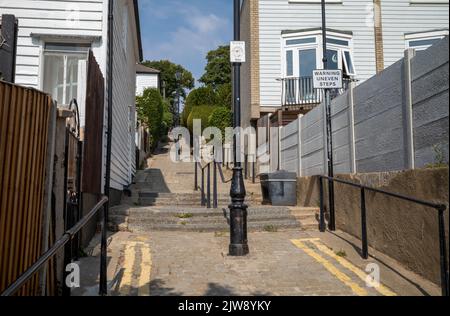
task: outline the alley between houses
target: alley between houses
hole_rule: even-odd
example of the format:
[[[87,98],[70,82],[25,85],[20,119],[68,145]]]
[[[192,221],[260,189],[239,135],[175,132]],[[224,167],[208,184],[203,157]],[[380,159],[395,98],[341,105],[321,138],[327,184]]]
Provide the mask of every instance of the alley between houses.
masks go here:
[[[169,154],[169,145],[160,146],[156,155],[149,160],[149,168],[139,171],[130,197],[125,198],[120,206],[111,209],[110,228],[116,232],[110,234],[108,242],[108,273],[109,295],[118,296],[158,296],[175,295],[198,296],[244,296],[248,295],[321,296],[438,295],[440,290],[435,285],[404,269],[393,260],[371,249],[372,257],[367,262],[361,259],[357,240],[342,232],[320,234],[317,228],[316,209],[261,206],[260,185],[247,182],[249,213],[249,235],[250,255],[245,257],[228,257],[229,234],[228,215],[229,184],[220,184],[219,189],[219,209],[209,209],[201,207],[200,193],[194,190],[194,163],[172,163]],[[86,252],[88,256],[80,261],[81,287],[73,291],[72,295],[98,295],[99,236],[95,236]],[[380,269],[381,284],[375,287],[367,280],[373,268]],[[230,177],[229,170],[224,173]]]

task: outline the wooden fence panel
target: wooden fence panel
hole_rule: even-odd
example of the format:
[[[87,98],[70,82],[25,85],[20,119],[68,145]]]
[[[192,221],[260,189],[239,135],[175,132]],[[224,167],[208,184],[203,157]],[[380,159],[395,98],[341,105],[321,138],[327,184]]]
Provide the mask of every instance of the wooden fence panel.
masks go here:
[[[83,193],[101,194],[103,154],[103,133],[104,111],[104,95],[105,85],[104,78],[92,52],[90,50],[88,62],[88,69],[85,114],[86,112],[86,124],[84,138],[83,178]]]
[[[36,90],[26,88],[3,82],[0,82],[0,226],[0,293],[35,262],[41,254],[42,234],[44,207],[45,166],[47,151],[49,121],[52,105],[51,97]],[[39,291],[38,273],[17,294],[22,295],[37,295]]]

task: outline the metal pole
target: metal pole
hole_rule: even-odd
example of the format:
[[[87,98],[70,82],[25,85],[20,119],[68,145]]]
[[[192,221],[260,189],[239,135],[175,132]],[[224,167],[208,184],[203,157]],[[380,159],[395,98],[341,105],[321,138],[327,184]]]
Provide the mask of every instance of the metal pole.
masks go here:
[[[330,90],[329,89],[324,89],[324,99],[326,110],[327,141],[328,165],[328,176],[333,179],[334,176],[333,146],[332,133],[331,108]],[[323,65],[324,69],[328,69],[327,50],[327,41],[326,18],[326,0],[321,0],[322,10],[322,30],[323,52]],[[334,191],[334,184],[332,180],[329,180],[329,205],[330,217],[329,228],[332,232],[336,230],[335,219]]]
[[[217,162],[215,161],[212,163],[214,164],[213,177],[213,208],[216,209],[218,208],[218,187],[217,168]]]
[[[237,147],[237,140],[240,135],[239,131],[234,137],[234,162],[233,175],[230,193],[232,203],[230,205],[230,241],[229,252],[230,256],[244,256],[249,254],[249,250],[247,236],[247,206],[245,203],[246,192],[244,183],[242,166],[239,158],[241,149]],[[240,105],[240,71],[241,63],[233,63],[233,68],[234,72],[233,76],[234,104],[234,129],[239,128],[241,124]],[[234,0],[234,41],[240,41],[240,0]]]
[[[211,207],[211,164],[208,164],[207,169],[207,208],[210,209]]]
[[[365,191],[363,187],[361,190],[361,222],[362,232],[361,237],[362,235],[362,255],[363,259],[367,260],[369,257],[368,243],[367,226],[366,200]]]
[[[320,176],[319,179],[319,185],[320,203],[320,232],[325,232],[326,230],[325,218],[324,201],[324,197],[323,180]]]
[[[440,256],[441,276],[441,280],[442,296],[449,296],[449,270],[447,254],[446,240],[445,225],[445,212],[446,208],[438,209],[439,213],[439,229],[440,251]]]
[[[195,164],[195,178],[194,183],[195,189],[193,190],[198,191],[198,165],[196,161]]]

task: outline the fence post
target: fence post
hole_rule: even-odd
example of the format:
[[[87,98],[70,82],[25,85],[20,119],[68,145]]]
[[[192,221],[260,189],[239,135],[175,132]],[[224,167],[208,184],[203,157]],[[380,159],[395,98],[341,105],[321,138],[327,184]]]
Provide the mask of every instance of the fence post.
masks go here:
[[[8,82],[15,83],[16,52],[17,40],[17,30],[16,19],[14,15],[4,14],[6,15],[2,15],[2,19],[0,33],[0,37],[4,39],[4,43],[0,48],[0,79],[3,78],[3,80]]]
[[[415,169],[415,150],[414,146],[413,113],[412,85],[412,76],[411,61],[415,55],[415,49],[406,49],[404,56],[404,85],[405,89],[404,94],[405,99],[404,102],[404,113],[405,117],[404,121],[406,130],[405,135],[406,139],[405,143],[406,149],[406,169]]]
[[[354,108],[355,110],[354,97],[354,91],[355,87],[353,82],[350,82],[349,97],[349,106],[348,110],[349,116],[349,132],[350,140],[349,138],[350,156],[350,172],[354,174],[357,173],[356,156],[355,130],[355,119],[354,115],[355,113]]]
[[[298,176],[301,177],[303,176],[303,172],[302,167],[303,169],[302,162],[302,119],[304,115],[302,114],[301,113],[298,117],[298,165]]]
[[[50,117],[48,127],[47,149],[46,164],[45,171],[46,169],[44,196],[44,212],[42,242],[42,253],[45,253],[49,248],[49,243],[50,223],[52,207],[52,192],[53,184],[54,166],[54,162],[56,143],[56,135],[57,107],[56,102],[52,102],[52,106],[50,112]],[[45,295],[46,291],[47,277],[47,265],[45,265],[40,272],[40,282],[41,294]]]

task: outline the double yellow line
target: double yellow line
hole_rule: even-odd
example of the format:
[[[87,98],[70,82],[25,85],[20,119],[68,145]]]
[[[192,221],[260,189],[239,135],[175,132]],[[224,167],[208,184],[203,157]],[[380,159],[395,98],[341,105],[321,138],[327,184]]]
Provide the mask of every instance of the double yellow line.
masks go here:
[[[150,288],[152,264],[151,251],[148,242],[128,242],[125,248],[123,269],[124,271],[118,292],[120,296],[126,296],[130,295],[133,288],[137,288],[138,294],[140,296],[150,296]],[[140,271],[139,275],[136,274],[134,269],[136,264],[140,266]],[[139,261],[137,260],[136,255],[140,249],[141,256]]]
[[[334,265],[317,252],[307,245],[307,243],[313,244],[319,251],[337,261],[340,265],[353,273],[366,283],[367,274],[355,266],[347,260],[337,255],[331,250],[323,244],[322,244],[318,238],[311,239],[291,240],[294,245],[321,264],[340,281],[350,288],[357,296],[368,296],[367,290],[356,283],[349,276],[342,272]],[[387,296],[396,296],[396,294],[385,286],[380,284],[379,288],[378,286],[373,288],[382,295]]]

